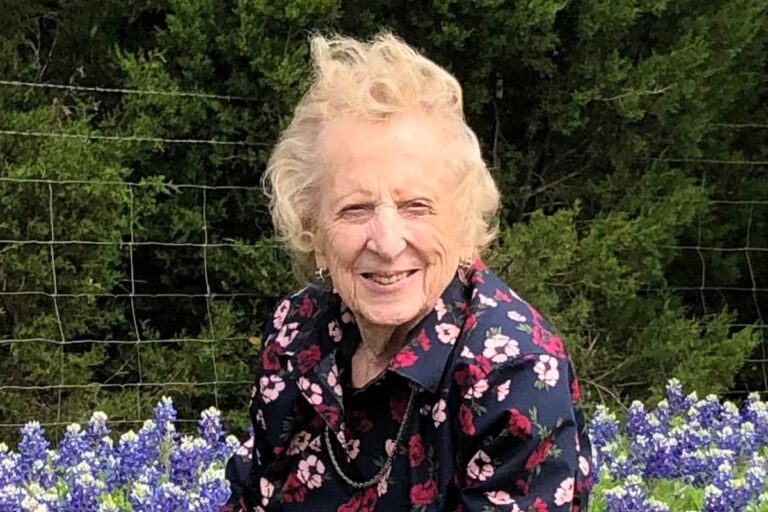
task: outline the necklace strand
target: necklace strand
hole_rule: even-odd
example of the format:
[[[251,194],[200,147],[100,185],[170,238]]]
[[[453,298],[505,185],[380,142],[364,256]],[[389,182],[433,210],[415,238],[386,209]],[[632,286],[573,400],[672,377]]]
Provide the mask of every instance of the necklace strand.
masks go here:
[[[411,392],[404,416],[395,440],[395,445],[391,454],[388,454],[387,458],[378,473],[370,479],[362,482],[354,480],[345,474],[335,456],[333,447],[331,443],[330,428],[326,425],[324,438],[331,462],[336,472],[343,481],[353,488],[358,489],[365,489],[379,483],[388,473],[392,465],[395,456],[404,436],[412,412],[416,390],[416,386],[411,383]],[[344,446],[341,447],[346,450]]]

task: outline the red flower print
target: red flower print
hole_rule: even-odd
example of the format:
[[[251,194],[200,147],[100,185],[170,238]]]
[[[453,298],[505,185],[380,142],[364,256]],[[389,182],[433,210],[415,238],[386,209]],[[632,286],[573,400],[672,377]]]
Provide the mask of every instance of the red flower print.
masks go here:
[[[463,331],[464,333],[468,333],[470,331],[476,326],[477,322],[477,316],[473,314],[471,314],[466,317],[463,327]]]
[[[361,497],[360,508],[356,510],[360,512],[369,512],[374,510],[379,497],[378,492],[376,487],[369,487],[364,492]]]
[[[318,413],[323,416],[330,426],[334,428],[339,424],[340,418],[340,411],[338,405],[334,404],[330,405],[322,403],[317,406]]]
[[[412,436],[409,442],[409,455],[411,469],[420,466],[426,458],[426,455],[421,436],[420,434],[415,434],[417,435]]]
[[[532,333],[532,339],[534,344],[541,347],[549,354],[559,358],[565,358],[565,350],[561,338],[542,328],[541,328],[536,321]]]
[[[499,289],[496,289],[494,296],[494,299],[501,301],[510,303],[512,301],[510,296],[506,293]]]
[[[320,349],[318,345],[313,345],[298,354],[298,363],[300,372],[305,373],[312,368],[317,365],[321,357]]]
[[[395,369],[412,366],[418,359],[418,357],[411,348],[405,348],[398,353],[395,357],[391,365],[391,369]]]
[[[434,479],[431,479],[422,484],[417,484],[412,487],[410,493],[410,498],[412,506],[419,506],[428,505],[435,501],[437,493],[437,487]]]
[[[278,357],[279,353],[282,348],[276,343],[269,343],[264,349],[262,353],[262,366],[264,370],[271,371],[275,371],[280,369],[280,363]]]
[[[305,296],[299,309],[299,315],[304,318],[307,318],[313,315],[314,309],[314,304],[309,296]]]
[[[538,466],[545,460],[549,453],[549,452],[553,445],[552,440],[546,437],[541,443],[534,453],[529,457],[526,463],[525,468],[527,471]]]
[[[395,421],[400,422],[402,421],[404,416],[406,407],[407,405],[405,397],[403,394],[399,393],[400,394],[393,395],[390,400],[390,407],[392,416]]]
[[[530,438],[532,430],[532,426],[530,421],[523,413],[514,408],[510,410],[510,415],[508,428],[510,435],[517,438],[526,439]]]
[[[282,491],[283,501],[287,503],[303,503],[306,497],[307,489],[305,485],[298,478],[295,473],[291,473],[283,486]]]
[[[487,374],[481,367],[475,364],[470,364],[455,373],[455,380],[463,392],[473,386],[477,382],[486,378]]]
[[[421,349],[426,352],[430,350],[431,346],[431,343],[425,329],[422,329],[418,335],[418,339]]]
[[[492,361],[488,358],[482,355],[478,355],[475,359],[475,361],[486,376],[493,370],[493,365]]]
[[[373,427],[373,422],[365,416],[365,414],[359,411],[352,411],[350,415],[351,419],[350,423],[352,424],[357,431],[363,434],[369,432]]]
[[[580,384],[578,380],[574,378],[571,383],[571,397],[574,402],[580,402],[582,397],[581,394]]]
[[[533,505],[535,512],[548,512],[548,505],[539,497],[537,497]]]
[[[346,502],[341,504],[337,509],[337,512],[356,512],[360,510],[361,502],[361,496],[355,496]]]
[[[466,405],[462,404],[459,410],[459,418],[462,428],[463,432],[468,435],[473,435],[476,433],[476,429],[473,423],[473,412]]]

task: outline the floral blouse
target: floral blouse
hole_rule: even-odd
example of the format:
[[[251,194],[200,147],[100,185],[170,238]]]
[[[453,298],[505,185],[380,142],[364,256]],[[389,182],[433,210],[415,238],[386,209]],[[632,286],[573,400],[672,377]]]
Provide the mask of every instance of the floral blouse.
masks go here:
[[[363,388],[353,389],[350,382],[350,360],[361,339],[353,316],[335,291],[312,286],[282,300],[268,326],[250,410],[255,432],[251,446],[232,458],[226,470],[233,492],[226,510],[385,511],[586,511],[591,478],[590,446],[579,404],[579,385],[561,340],[542,316],[481,264],[475,264],[462,280],[457,275],[429,314],[411,332],[407,341],[386,370]],[[356,482],[372,481],[384,466],[384,477],[364,489],[355,489],[339,476],[339,470]]]

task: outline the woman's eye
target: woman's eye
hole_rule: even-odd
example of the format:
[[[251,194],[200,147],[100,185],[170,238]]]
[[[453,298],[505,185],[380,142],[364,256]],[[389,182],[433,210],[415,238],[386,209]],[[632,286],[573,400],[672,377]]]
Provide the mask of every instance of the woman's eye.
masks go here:
[[[418,201],[415,202],[407,203],[404,208],[406,212],[417,215],[425,215],[430,213],[431,209],[430,205],[424,202]]]
[[[344,217],[359,217],[366,214],[371,210],[368,206],[361,204],[352,204],[354,205],[349,205],[341,209],[340,215]]]

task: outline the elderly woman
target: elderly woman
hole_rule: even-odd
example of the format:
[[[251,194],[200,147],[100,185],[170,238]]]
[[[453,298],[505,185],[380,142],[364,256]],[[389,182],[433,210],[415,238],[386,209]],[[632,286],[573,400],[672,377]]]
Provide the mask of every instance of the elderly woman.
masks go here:
[[[271,157],[267,172],[274,223],[301,267],[315,269],[316,280],[281,302],[268,324],[250,410],[255,432],[251,454],[234,456],[226,470],[233,489],[229,510],[406,511],[544,511],[585,510],[590,480],[589,446],[578,405],[579,387],[562,343],[546,320],[482,264],[479,258],[494,236],[491,223],[498,209],[499,193],[482,159],[478,141],[463,119],[461,88],[453,76],[393,36],[384,33],[368,44],[348,38],[312,39],[315,78]]]

